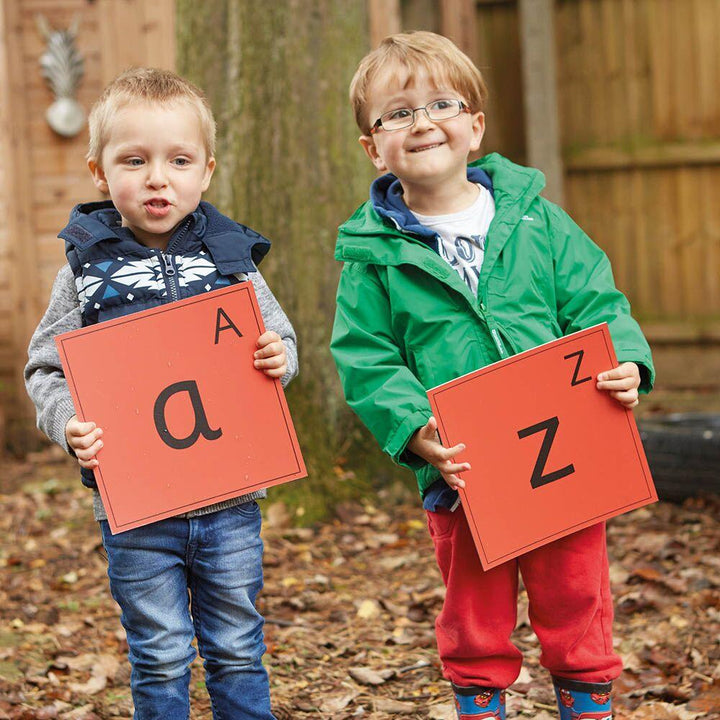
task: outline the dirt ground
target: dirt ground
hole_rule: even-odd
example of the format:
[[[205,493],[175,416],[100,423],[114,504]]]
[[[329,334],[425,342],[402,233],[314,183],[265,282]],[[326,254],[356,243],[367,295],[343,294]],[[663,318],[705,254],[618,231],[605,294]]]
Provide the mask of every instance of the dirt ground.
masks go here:
[[[443,602],[443,591],[421,509],[409,491],[395,487],[360,504],[341,506],[336,520],[313,528],[290,528],[289,511],[271,498],[265,502],[266,583],[260,603],[266,619],[267,665],[270,675],[275,715],[281,720],[409,717],[437,720],[455,718],[448,685],[441,676],[434,643],[433,621]],[[33,718],[89,720],[132,717],[127,647],[105,576],[106,566],[92,514],[90,493],[80,486],[73,465],[50,449],[23,462],[5,463],[0,470],[0,496],[4,510],[0,520],[0,720]],[[720,497],[707,497],[677,505],[660,502],[609,522],[612,581],[616,605],[616,644],[626,669],[615,685],[615,718],[637,720],[687,720],[720,718]],[[527,619],[527,601],[522,595],[515,641],[527,658],[520,677],[508,692],[508,717],[547,720],[556,717],[550,681],[538,662],[539,647]],[[211,718],[200,662],[195,662],[192,682],[193,718]]]

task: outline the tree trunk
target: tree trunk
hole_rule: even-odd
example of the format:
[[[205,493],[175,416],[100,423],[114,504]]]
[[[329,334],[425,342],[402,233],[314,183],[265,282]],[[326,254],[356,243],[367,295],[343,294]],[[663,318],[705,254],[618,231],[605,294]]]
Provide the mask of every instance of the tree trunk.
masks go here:
[[[348,84],[360,59],[370,48],[366,3],[353,0],[278,0],[262,3],[245,0],[215,0],[211,3],[177,0],[178,71],[206,90],[218,122],[217,168],[208,197],[222,211],[273,240],[273,249],[260,268],[294,325],[299,338],[300,374],[288,389],[288,398],[312,481],[305,483],[314,495],[336,494],[338,469],[363,446],[362,458],[367,459],[368,439],[347,410],[328,349],[340,266],[333,258],[337,228],[367,196],[373,170],[357,142],[358,133],[348,101]]]

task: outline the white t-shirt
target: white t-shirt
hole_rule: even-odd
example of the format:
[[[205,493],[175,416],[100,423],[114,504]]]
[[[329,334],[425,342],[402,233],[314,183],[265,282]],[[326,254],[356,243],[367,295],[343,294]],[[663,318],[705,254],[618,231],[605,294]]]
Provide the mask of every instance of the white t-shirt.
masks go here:
[[[477,185],[481,193],[471,206],[459,212],[437,216],[426,216],[413,211],[413,214],[421,224],[435,232],[439,239],[438,247],[440,255],[457,271],[475,296],[477,292],[477,287],[485,252],[485,241],[488,229],[495,213],[495,204],[491,192],[481,185]]]

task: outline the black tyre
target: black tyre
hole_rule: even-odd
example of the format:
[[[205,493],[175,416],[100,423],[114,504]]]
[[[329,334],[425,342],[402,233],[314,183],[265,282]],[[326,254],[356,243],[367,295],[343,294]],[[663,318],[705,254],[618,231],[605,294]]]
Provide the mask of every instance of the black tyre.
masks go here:
[[[639,419],[638,425],[652,475],[660,498],[667,500],[681,500],[691,496],[720,493],[720,414],[710,413],[687,413]]]

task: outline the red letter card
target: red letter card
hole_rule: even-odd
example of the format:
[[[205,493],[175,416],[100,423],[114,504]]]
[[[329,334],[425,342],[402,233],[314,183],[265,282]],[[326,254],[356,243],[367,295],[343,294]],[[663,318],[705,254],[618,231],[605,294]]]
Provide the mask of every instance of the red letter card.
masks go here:
[[[253,367],[253,354],[264,326],[251,282],[243,282],[232,286],[60,335],[55,339],[79,419],[94,421],[105,432],[95,475],[112,531],[119,532],[307,475],[281,384]]]
[[[471,470],[462,473],[467,487],[459,492],[484,569],[489,569],[556,539],[658,499],[632,412],[595,386],[597,374],[618,365],[606,323],[557,340],[506,359],[427,391],[444,446],[465,443],[466,449],[458,458],[471,464]]]

